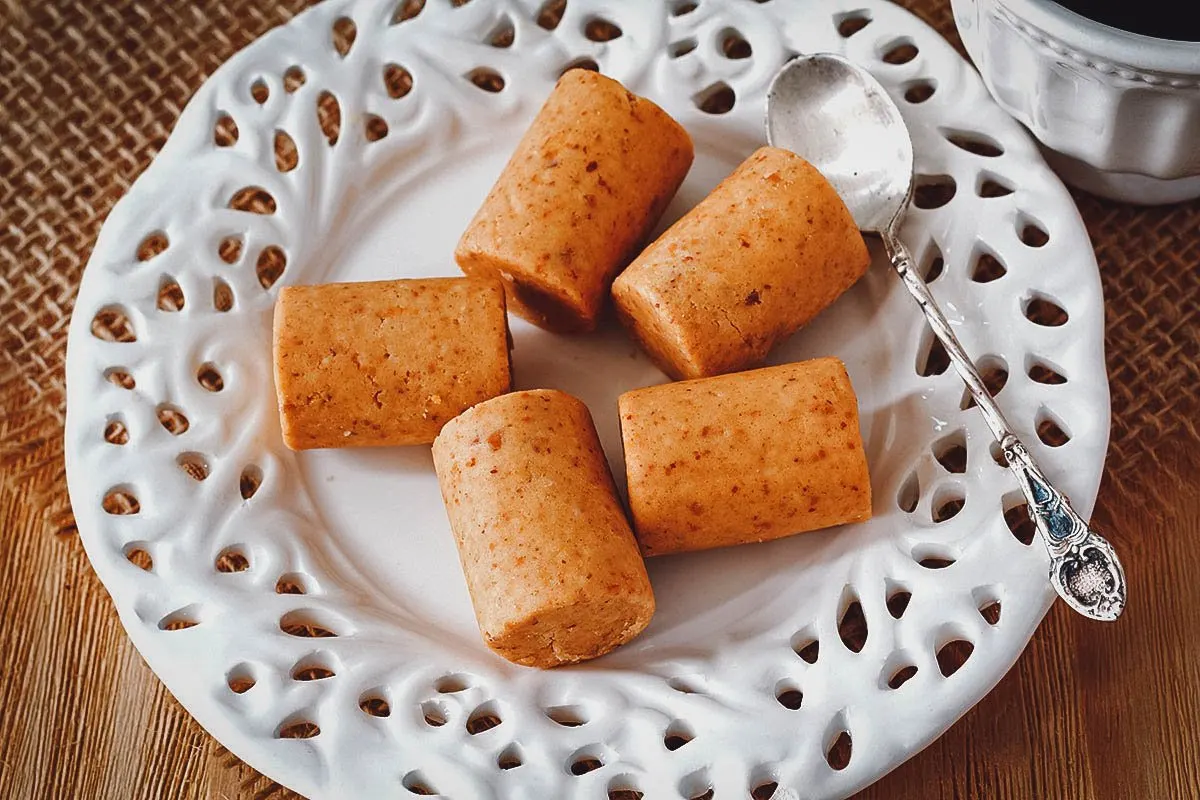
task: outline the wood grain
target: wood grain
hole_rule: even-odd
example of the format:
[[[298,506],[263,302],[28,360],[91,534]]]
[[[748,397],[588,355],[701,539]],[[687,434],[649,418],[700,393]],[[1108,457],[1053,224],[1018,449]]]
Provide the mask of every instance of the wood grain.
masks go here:
[[[196,0],[171,4],[155,0],[40,0],[23,4],[0,1],[0,588],[0,798],[296,798],[219,747],[179,706],[134,652],[84,554],[66,500],[62,467],[63,365],[66,326],[82,266],[105,214],[158,149],[188,96],[227,56],[308,4],[308,0]],[[1076,196],[1098,251],[1108,308],[1106,340],[1115,414],[1109,462],[1096,518],[1110,531],[1128,566],[1131,604],[1117,625],[1090,624],[1056,605],[1013,670],[985,700],[931,747],[860,795],[871,800],[994,798],[998,800],[1181,800],[1200,797],[1200,582],[1193,575],[1200,558],[1200,404],[1200,202],[1163,209],[1139,209]],[[911,0],[907,4],[955,41],[947,1]]]

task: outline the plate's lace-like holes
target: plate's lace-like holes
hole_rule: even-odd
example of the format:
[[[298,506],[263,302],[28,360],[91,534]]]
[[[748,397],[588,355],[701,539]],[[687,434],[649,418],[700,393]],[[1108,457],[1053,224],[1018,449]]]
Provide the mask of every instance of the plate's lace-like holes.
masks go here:
[[[225,236],[219,243],[217,249],[218,256],[224,263],[232,265],[237,263],[241,256],[243,247],[243,239],[239,236]]]
[[[237,191],[231,198],[228,204],[229,209],[263,215],[274,215],[278,208],[274,197],[266,189],[257,186],[248,186]]]
[[[1030,516],[1028,506],[1023,494],[1019,492],[1012,492],[1004,496],[1002,500],[1003,514],[1004,521],[1012,534],[1019,542],[1026,546],[1032,546],[1037,531],[1036,524]]]
[[[113,367],[105,370],[104,375],[105,379],[110,383],[122,389],[129,391],[133,390],[136,386],[136,382],[131,373],[126,369],[119,367]]]
[[[750,797],[754,800],[770,800],[774,797],[778,787],[778,781],[772,777],[763,778],[754,778],[754,784],[750,792]]]
[[[843,592],[842,605],[844,609],[837,626],[840,639],[845,647],[852,652],[857,653],[862,651],[867,641],[869,633],[868,624],[859,597],[852,587],[847,586]]]
[[[253,667],[247,663],[240,663],[231,668],[226,674],[226,682],[229,689],[235,694],[241,695],[253,688],[257,682],[254,673]]]
[[[961,428],[935,441],[931,449],[936,461],[948,472],[954,474],[962,474],[966,472],[967,462],[966,430]]]
[[[424,8],[425,4],[425,0],[401,0],[397,3],[389,24],[393,25],[408,21],[418,16]]]
[[[977,586],[972,592],[972,597],[981,616],[990,626],[995,626],[1000,622],[1001,612],[1000,589],[994,585]]]
[[[954,197],[957,189],[955,180],[951,176],[942,174],[934,175],[921,174],[916,176],[914,181],[913,204],[919,209],[927,210],[940,208],[948,204]]]
[[[949,484],[938,489],[933,498],[931,506],[931,518],[934,523],[941,523],[949,520],[956,516],[965,506],[964,488],[956,484]]]
[[[712,781],[707,768],[702,768],[686,775],[680,780],[677,786],[677,791],[680,796],[689,800],[713,800],[714,792]]]
[[[357,27],[353,20],[347,17],[340,17],[332,24],[331,35],[332,45],[340,57],[345,58],[350,52],[357,37]]]
[[[201,608],[199,604],[192,604],[168,613],[160,619],[157,624],[158,629],[164,631],[177,631],[189,629],[200,624],[201,620]]]
[[[1008,468],[1007,458],[998,442],[993,441],[988,444],[989,453],[996,465],[1003,468]]]
[[[214,561],[214,568],[218,573],[228,574],[239,573],[248,571],[252,565],[242,546],[236,545],[223,549]]]
[[[506,49],[511,47],[515,40],[515,27],[511,18],[504,14],[496,25],[486,37],[486,41],[490,46],[501,49]]]
[[[931,377],[945,373],[950,364],[950,358],[944,346],[926,322],[918,351],[916,370],[917,374],[923,377]]]
[[[1062,422],[1046,406],[1039,409],[1035,421],[1035,429],[1039,440],[1048,447],[1056,448],[1067,444],[1072,438]]]
[[[936,93],[937,84],[936,80],[930,79],[921,79],[904,84],[904,98],[906,102],[914,105],[924,103]]]
[[[358,707],[364,713],[375,718],[385,718],[391,716],[391,706],[383,689],[377,687],[364,692],[359,696]]]
[[[604,766],[604,759],[599,747],[594,745],[589,745],[573,753],[568,760],[569,770],[572,775],[581,776],[598,769]]]
[[[224,388],[224,380],[217,368],[210,362],[206,362],[201,365],[196,374],[196,378],[201,387],[212,393],[221,392]]]
[[[146,236],[140,243],[136,251],[136,257],[139,262],[146,262],[154,258],[167,250],[169,246],[169,239],[164,231],[155,231]]]
[[[402,780],[402,786],[412,794],[426,796],[439,794],[431,783],[420,770],[414,770],[405,774]]]
[[[1000,622],[1002,608],[1000,600],[989,600],[979,608],[979,613],[989,625],[994,626]]]
[[[988,172],[981,172],[977,180],[976,193],[980,198],[992,199],[1010,195],[1016,190],[1013,186],[1001,177]]]
[[[668,47],[668,56],[674,60],[694,51],[698,45],[698,40],[694,37],[688,37],[683,39],[670,43]]]
[[[292,94],[299,90],[306,82],[306,77],[305,73],[301,67],[297,65],[293,65],[286,70],[282,79],[282,83],[285,93]]]
[[[956,562],[956,558],[952,555],[935,547],[925,546],[914,550],[913,557],[922,568],[933,570],[944,569],[953,566]]]
[[[364,136],[368,142],[376,142],[386,138],[389,132],[389,127],[387,123],[382,117],[372,114],[366,114],[364,117]]]
[[[394,63],[389,63],[384,66],[382,73],[384,85],[388,95],[393,99],[401,99],[410,93],[414,84],[414,80],[410,71],[401,65]]]
[[[284,173],[294,170],[299,165],[299,155],[297,145],[291,136],[285,130],[277,129],[274,135],[274,144],[275,166],[278,171]]]
[[[312,609],[296,609],[283,614],[279,623],[280,630],[289,635],[300,638],[333,638],[339,635],[332,622],[328,620],[320,613]]]
[[[800,659],[809,664],[814,664],[818,661],[820,651],[819,642],[815,634],[806,630],[798,633],[792,637],[791,646],[793,650]]]
[[[886,63],[894,65],[901,65],[913,61],[919,53],[917,46],[907,36],[888,41],[880,50],[880,58]]]
[[[465,78],[478,88],[489,93],[500,93],[505,87],[505,81],[502,75],[490,67],[481,66],[473,69],[465,74]]]
[[[137,337],[132,323],[125,309],[118,305],[107,305],[98,310],[93,318],[91,325],[91,332],[94,337],[103,341],[112,342],[131,343],[136,341]]]
[[[631,775],[619,775],[614,777],[608,782],[607,793],[608,800],[641,800],[646,795],[636,787],[635,778]]]
[[[238,126],[232,116],[227,113],[222,112],[218,117],[214,127],[213,141],[216,146],[221,148],[230,147],[237,143],[239,136]]]
[[[268,245],[261,250],[256,261],[256,275],[260,284],[264,290],[269,290],[279,279],[283,274],[287,265],[287,257],[284,251],[278,245]]]
[[[514,742],[505,747],[497,757],[497,767],[501,770],[510,770],[522,766],[524,762],[524,754],[520,746]]]
[[[292,572],[281,575],[277,581],[274,590],[276,594],[299,595],[303,595],[308,594],[308,587],[305,578],[302,574]]]
[[[213,278],[213,296],[212,300],[214,309],[219,312],[225,313],[233,309],[235,299],[232,289],[227,282],[220,278]]]
[[[949,677],[955,674],[968,661],[974,650],[974,644],[964,638],[957,637],[948,641],[937,649],[936,658],[940,671],[944,677]]]
[[[566,727],[575,727],[583,725],[589,721],[589,717],[581,706],[576,705],[553,706],[545,709],[546,716],[559,725]]]
[[[122,446],[128,443],[129,439],[129,434],[128,429],[121,415],[119,414],[109,415],[103,434],[104,440],[110,444]]]
[[[1022,213],[1017,217],[1016,228],[1018,236],[1022,243],[1031,248],[1040,248],[1046,245],[1050,239],[1049,234],[1041,223]]]
[[[970,275],[971,280],[976,283],[989,283],[1004,277],[1007,273],[1007,269],[1002,260],[982,246],[975,250],[972,260],[972,267]]]
[[[164,429],[175,436],[183,435],[190,427],[189,421],[185,414],[178,408],[169,404],[161,404],[156,411],[157,418]]]
[[[667,682],[669,687],[674,690],[683,694],[693,694],[704,695],[706,692],[706,685],[702,676],[698,675],[685,675],[670,678]]]
[[[198,482],[204,481],[210,475],[210,468],[208,462],[202,454],[194,452],[184,452],[177,456],[176,461],[177,465],[192,479]]]
[[[736,95],[733,89],[723,81],[719,81],[710,85],[694,95],[692,99],[697,108],[708,114],[721,115],[730,112],[736,103]]]
[[[918,673],[918,668],[914,665],[910,663],[899,666],[891,666],[887,671],[890,673],[886,680],[886,685],[889,689],[896,690],[900,688]]]
[[[622,29],[610,21],[601,17],[590,17],[584,25],[583,31],[584,35],[588,40],[601,43],[617,39],[623,35]]]
[[[999,355],[990,354],[980,357],[976,362],[976,367],[983,381],[985,387],[993,398],[998,396],[1005,387],[1009,378],[1009,372],[1007,362]],[[976,403],[974,396],[969,390],[965,388],[960,401],[960,409],[967,410],[974,407]]]
[[[945,264],[941,250],[935,242],[931,242],[919,262],[918,269],[926,283],[931,283],[938,279],[944,272]]]
[[[1029,321],[1044,327],[1058,327],[1064,325],[1069,319],[1068,312],[1061,306],[1047,297],[1035,293],[1023,302],[1023,313]]]
[[[241,473],[239,480],[239,491],[243,500],[250,500],[258,490],[262,483],[263,479],[263,473],[260,467],[252,464],[246,466]]]
[[[849,38],[870,24],[872,20],[870,12],[865,9],[858,9],[844,13],[835,15],[833,19],[834,24],[840,36],[844,38]]]
[[[448,715],[446,709],[442,704],[435,701],[427,701],[421,704],[421,710],[424,722],[431,727],[442,727],[447,723]]]
[[[452,673],[440,677],[435,681],[434,686],[435,691],[442,694],[452,694],[464,691],[472,687],[474,683],[469,676],[463,673]]]
[[[301,715],[293,715],[279,725],[275,732],[275,739],[309,739],[320,735],[320,727],[314,722]]]
[[[318,96],[316,103],[316,111],[319,127],[326,139],[329,146],[335,145],[339,139],[341,127],[341,108],[337,99],[329,90],[323,90]]]
[[[720,42],[720,50],[725,57],[732,60],[743,60],[751,57],[753,52],[750,44],[740,32],[733,28],[726,28],[717,35]]]
[[[803,693],[795,683],[789,679],[782,679],[776,683],[775,690],[775,697],[778,703],[783,707],[790,710],[798,710],[802,708],[804,696]]]
[[[543,29],[549,31],[555,30],[561,22],[566,10],[567,0],[546,0],[539,9],[535,17],[536,24]]]
[[[182,288],[172,276],[164,275],[160,280],[156,303],[158,310],[166,312],[178,312],[184,308],[186,300]]]
[[[337,673],[334,667],[333,657],[329,653],[322,651],[317,651],[306,655],[294,664],[290,672],[291,680],[299,682],[309,682],[329,679],[335,677]]]
[[[140,508],[140,503],[130,487],[124,486],[117,486],[110,489],[105,495],[102,501],[102,508],[108,515],[122,516],[139,514]]]
[[[1059,385],[1067,383],[1067,378],[1058,368],[1045,361],[1032,357],[1027,357],[1027,375],[1034,382],[1045,385]]]
[[[148,549],[149,545],[144,542],[130,542],[124,548],[124,555],[127,561],[143,571],[149,572],[153,570],[153,559]]]
[[[902,618],[910,603],[912,595],[910,590],[905,585],[895,582],[890,578],[885,582],[886,588],[886,606],[889,613],[893,618],[898,620]]]
[[[919,503],[921,490],[918,472],[914,469],[909,474],[899,488],[896,499],[897,505],[903,512],[910,513],[915,511]]]
[[[497,727],[503,723],[503,718],[495,701],[488,701],[475,709],[469,716],[465,724],[466,731],[471,735],[478,735]]]
[[[1003,155],[1004,149],[1000,143],[990,137],[978,132],[946,129],[940,131],[948,142],[962,150],[986,158],[994,158]]]
[[[252,98],[258,105],[264,105],[270,97],[270,90],[264,79],[258,77],[251,85],[249,91]]]
[[[598,63],[595,59],[586,56],[572,60],[566,65],[560,73],[560,76],[573,69],[581,69],[594,72],[599,72],[600,68]]]
[[[664,733],[663,742],[665,748],[669,751],[675,751],[686,745],[695,739],[695,731],[686,721],[679,719],[675,719],[668,726]]]
[[[676,17],[684,16],[693,12],[697,8],[699,4],[697,0],[676,0],[671,4],[670,11],[671,16]]]
[[[831,737],[827,738],[828,743],[825,754],[826,763],[835,771],[840,771],[848,767],[852,757],[853,744],[851,735],[847,727],[843,716],[839,714],[839,719],[835,720],[832,726],[834,730]]]

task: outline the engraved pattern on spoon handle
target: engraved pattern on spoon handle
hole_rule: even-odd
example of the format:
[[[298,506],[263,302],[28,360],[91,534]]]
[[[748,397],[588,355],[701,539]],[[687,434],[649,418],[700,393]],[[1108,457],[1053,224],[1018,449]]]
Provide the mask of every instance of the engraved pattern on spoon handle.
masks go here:
[[[881,235],[892,264],[907,289],[921,307],[930,326],[945,348],[952,363],[972,394],[992,433],[1003,448],[1010,469],[1016,476],[1028,502],[1029,512],[1051,557],[1050,580],[1057,593],[1076,611],[1092,619],[1111,621],[1120,615],[1126,600],[1126,583],[1123,569],[1111,545],[1091,529],[1070,505],[1066,497],[1051,484],[1008,423],[933,297],[925,281],[915,270],[908,250],[891,229]]]

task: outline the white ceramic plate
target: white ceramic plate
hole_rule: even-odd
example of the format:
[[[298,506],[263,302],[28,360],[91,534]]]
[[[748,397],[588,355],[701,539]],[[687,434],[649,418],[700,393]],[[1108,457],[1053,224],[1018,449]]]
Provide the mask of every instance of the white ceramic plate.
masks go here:
[[[649,797],[738,796],[775,782],[786,797],[837,798],[866,785],[932,740],[993,686],[1015,660],[1051,601],[1042,546],[1019,543],[1003,518],[1021,500],[1014,480],[991,457],[987,432],[952,372],[920,376],[931,346],[918,312],[881,259],[851,292],[774,356],[779,362],[832,353],[845,360],[859,394],[876,506],[872,522],[763,545],[656,560],[649,564],[660,611],[645,635],[613,655],[579,667],[546,672],[515,667],[490,654],[479,640],[426,447],[291,454],[281,444],[270,373],[270,315],[278,284],[455,274],[452,246],[561,70],[586,58],[672,112],[696,138],[697,162],[667,216],[674,220],[763,140],[764,87],[792,52],[839,51],[867,65],[898,98],[912,130],[921,176],[951,176],[958,190],[942,208],[914,210],[903,235],[928,269],[939,252],[945,264],[933,285],[970,350],[1009,375],[998,400],[1079,510],[1091,512],[1109,431],[1099,280],[1090,245],[1072,202],[1023,131],[992,104],[976,76],[934,32],[899,8],[873,0],[665,3],[571,0],[553,32],[538,24],[537,0],[428,0],[419,14],[393,25],[396,0],[331,0],[264,37],[217,71],[187,107],[165,149],[107,220],[83,280],[69,338],[67,460],[71,496],[85,547],[135,644],[175,696],[227,747],[267,775],[311,797],[401,797],[432,790],[454,798],[598,796],[633,789]],[[615,326],[587,338],[555,337],[515,321],[517,384],[563,388],[589,403],[619,482],[623,469],[614,407],[618,392],[664,380]],[[857,601],[868,631],[860,653],[843,644],[838,620]],[[1070,314],[1058,328],[1033,323],[1024,312],[1050,301]],[[333,145],[316,111],[324,92],[336,98],[340,127]],[[1040,445],[1034,428],[1050,419],[1072,438],[1058,449]],[[981,253],[1002,261],[1007,274],[987,283],[972,279]],[[982,156],[951,143],[963,135],[992,143],[1003,155]],[[598,43],[586,34],[595,18],[616,24],[623,35]],[[960,641],[974,647],[963,667],[945,678],[943,667]],[[299,165],[275,157],[277,131],[294,142]],[[1021,241],[1030,224],[1050,235],[1040,248]],[[260,187],[258,211],[247,211],[245,187]],[[948,521],[933,521],[961,499],[966,504]],[[347,53],[338,51],[351,21],[356,33]],[[697,107],[730,99],[726,114]]]

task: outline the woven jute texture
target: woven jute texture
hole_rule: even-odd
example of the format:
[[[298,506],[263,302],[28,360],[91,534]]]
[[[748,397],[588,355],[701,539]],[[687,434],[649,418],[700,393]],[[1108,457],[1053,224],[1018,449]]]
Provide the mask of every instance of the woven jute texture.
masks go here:
[[[66,495],[63,463],[64,363],[67,328],[80,275],[106,214],[158,151],[190,94],[231,54],[308,5],[304,0],[33,0],[0,0],[0,515],[0,651],[12,667],[39,640],[29,630],[30,619],[57,625],[59,606],[70,602],[71,581],[96,582],[84,562]],[[1200,202],[1155,209],[1141,209],[1076,195],[1097,251],[1107,303],[1106,341],[1113,410],[1112,440],[1099,511],[1168,505],[1180,490],[1195,484],[1200,447],[1195,390],[1200,386]],[[18,694],[31,692],[54,712],[55,692],[69,677],[45,683],[3,683],[0,708],[14,708]],[[64,655],[53,649],[63,675],[97,655],[89,647],[91,629],[77,627]],[[956,42],[947,0],[910,0],[907,4]],[[21,759],[49,759],[33,769],[38,776],[71,758],[88,758],[86,751],[38,753],[36,744],[20,748]],[[6,590],[18,580],[30,581],[30,567],[50,571],[67,584],[39,587],[19,596]],[[86,602],[105,635],[114,635],[115,617],[105,600]],[[8,740],[18,724],[0,720],[0,739]],[[73,747],[72,734],[55,736],[56,747]],[[251,774],[243,788],[259,791],[265,784]],[[10,765],[0,756],[0,794]],[[104,721],[117,726],[123,717],[117,708]]]

